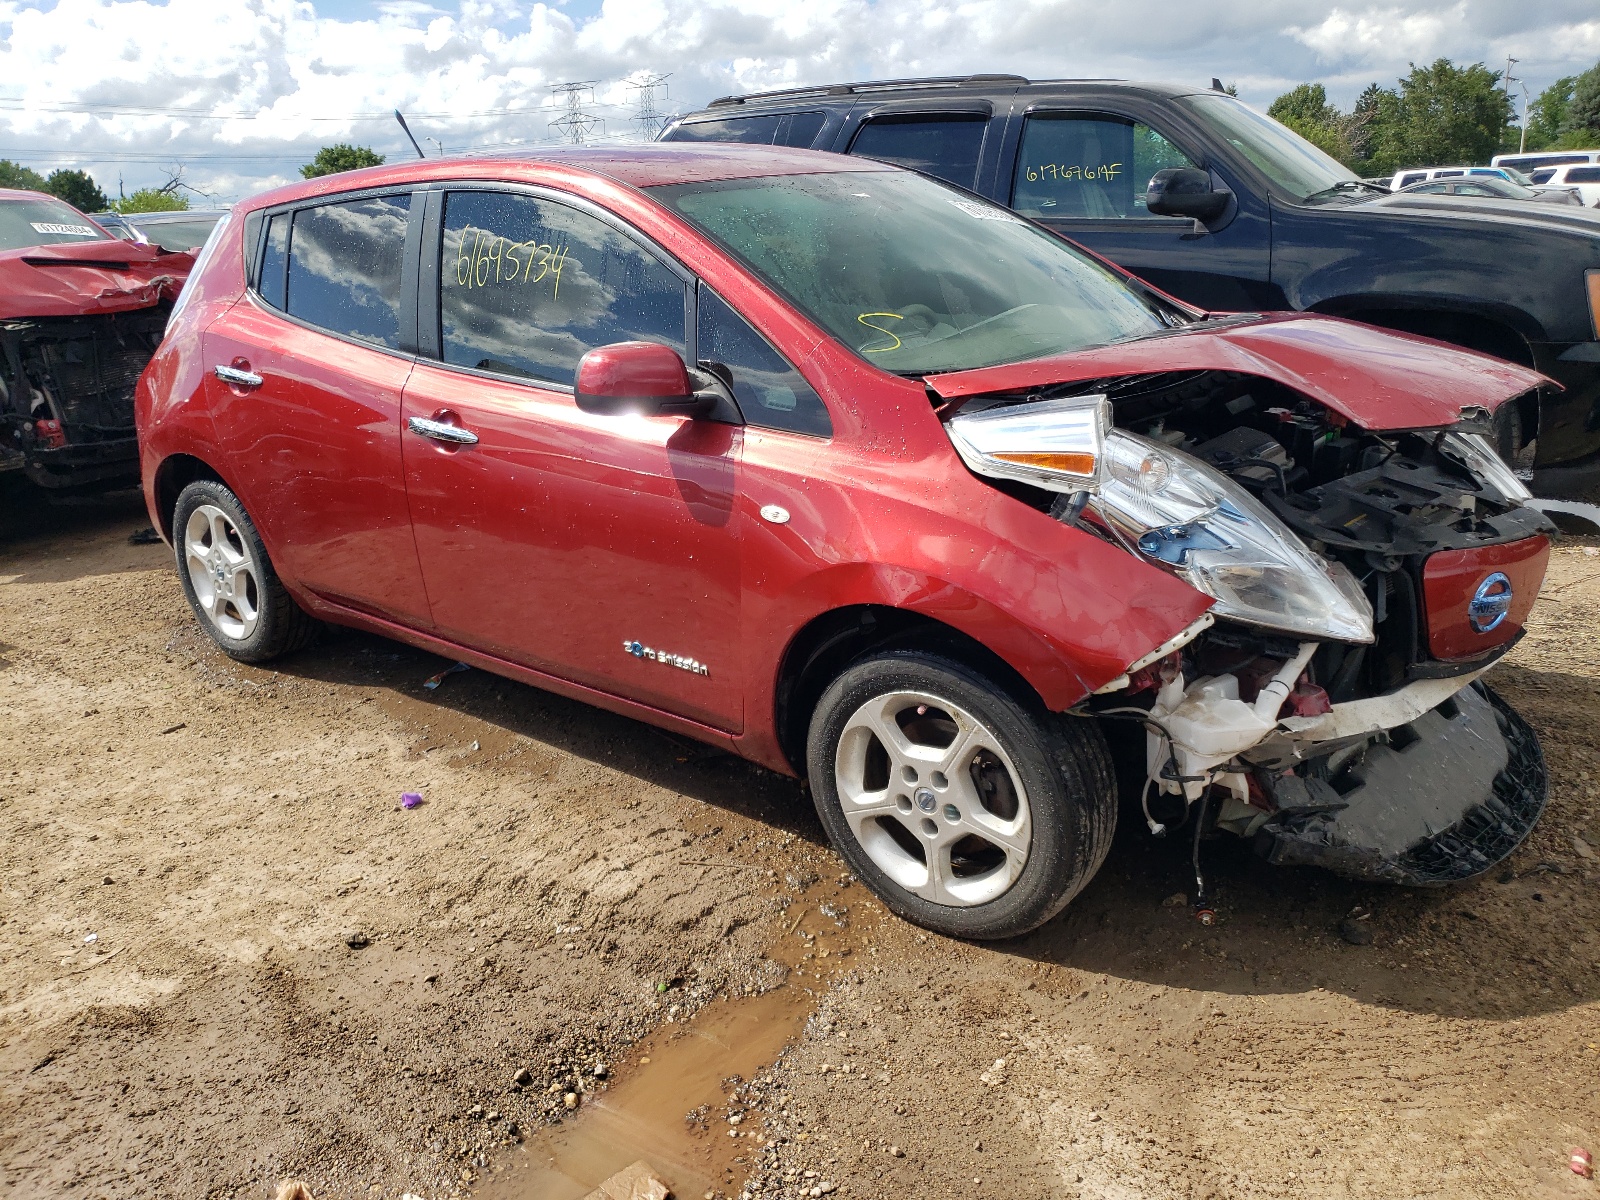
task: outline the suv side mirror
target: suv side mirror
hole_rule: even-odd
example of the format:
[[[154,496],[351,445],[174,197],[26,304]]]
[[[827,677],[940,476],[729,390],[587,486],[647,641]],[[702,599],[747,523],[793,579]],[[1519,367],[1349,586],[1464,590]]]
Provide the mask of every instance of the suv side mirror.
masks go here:
[[[1227,207],[1230,193],[1213,191],[1209,173],[1195,168],[1168,168],[1157,172],[1148,182],[1146,196],[1147,209],[1151,214],[1185,217],[1207,222],[1218,218]]]
[[[632,412],[650,415],[680,415],[692,417],[707,415],[715,406],[715,397],[696,393],[682,357],[670,347],[652,342],[626,341],[592,349],[581,358],[576,374],[575,399],[581,411],[609,415]]]

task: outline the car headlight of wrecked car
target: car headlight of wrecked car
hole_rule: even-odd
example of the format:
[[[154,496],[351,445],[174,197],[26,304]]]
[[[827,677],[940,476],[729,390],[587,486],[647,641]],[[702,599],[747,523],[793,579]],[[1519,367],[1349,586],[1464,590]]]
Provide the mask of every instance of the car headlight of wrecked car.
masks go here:
[[[1369,599],[1348,569],[1312,553],[1283,523],[1237,483],[1182,451],[1112,427],[1111,406],[1105,397],[1079,397],[1014,405],[953,418],[947,426],[959,454],[973,471],[991,477],[1014,480],[1076,497],[1134,554],[1179,576],[1216,601],[1213,614],[1258,627],[1299,635],[1362,643],[1374,641],[1373,613]],[[1462,457],[1474,451],[1471,435],[1456,435],[1463,444]]]

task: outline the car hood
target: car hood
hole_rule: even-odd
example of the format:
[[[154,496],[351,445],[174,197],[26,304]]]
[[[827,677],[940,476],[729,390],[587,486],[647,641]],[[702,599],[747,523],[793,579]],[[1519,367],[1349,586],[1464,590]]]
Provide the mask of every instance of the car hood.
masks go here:
[[[175,299],[195,261],[192,252],[169,253],[152,246],[117,240],[98,240],[91,242],[32,247],[0,252],[0,319],[71,316],[134,310]]]
[[[1366,200],[1348,211],[1395,212],[1435,217],[1451,222],[1470,221],[1501,224],[1507,221],[1528,222],[1572,232],[1600,235],[1600,210],[1578,206],[1541,203],[1506,198],[1468,197],[1446,195],[1398,193]],[[1560,191],[1575,185],[1550,185]]]
[[[1283,314],[1260,317],[1217,317],[1169,332],[1074,353],[926,377],[926,384],[943,400],[956,401],[974,395],[1026,391],[1049,385],[1155,372],[1209,370],[1238,372],[1273,379],[1372,431],[1438,427],[1458,422],[1463,408],[1480,407],[1492,411],[1505,401],[1551,381],[1534,371],[1432,340],[1394,333],[1342,319],[1303,314]]]

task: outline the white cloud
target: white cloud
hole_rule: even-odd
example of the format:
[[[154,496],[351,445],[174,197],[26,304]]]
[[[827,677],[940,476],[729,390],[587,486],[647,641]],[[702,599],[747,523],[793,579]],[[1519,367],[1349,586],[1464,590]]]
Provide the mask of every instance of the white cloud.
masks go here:
[[[605,118],[607,137],[637,132],[624,78],[671,71],[669,109],[699,106],[714,95],[798,84],[942,73],[1013,72],[1037,77],[1112,76],[1206,82],[1214,75],[1238,81],[1246,97],[1262,105],[1294,83],[1320,78],[1346,103],[1369,81],[1392,82],[1413,61],[1522,59],[1517,72],[1535,88],[1600,59],[1600,25],[1591,0],[1466,0],[1328,7],[1313,0],[1215,0],[1209,5],[1177,5],[1165,0],[824,0],[623,0],[523,5],[510,0],[242,0],[0,0],[0,154],[43,168],[82,164],[113,186],[120,170],[131,187],[159,178],[164,164],[181,161],[196,184],[231,198],[292,177],[320,144],[346,139],[393,154],[411,152],[388,112],[404,109],[419,138],[432,135],[452,149],[548,140],[552,82],[598,80],[593,110]],[[92,115],[57,110],[98,106]]]

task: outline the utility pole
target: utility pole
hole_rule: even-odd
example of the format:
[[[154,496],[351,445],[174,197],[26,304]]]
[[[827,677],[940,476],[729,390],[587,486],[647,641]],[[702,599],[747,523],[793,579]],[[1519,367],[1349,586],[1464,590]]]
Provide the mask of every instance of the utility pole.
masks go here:
[[[637,122],[648,139],[653,141],[657,138],[669,118],[657,110],[656,103],[658,89],[663,100],[668,94],[665,82],[671,73],[660,74],[647,74],[643,79],[629,82],[627,86],[638,91],[638,113],[631,119]]]
[[[550,127],[559,131],[562,137],[576,145],[581,145],[592,130],[598,127],[603,128],[603,119],[584,110],[583,103],[585,95],[592,101],[594,81],[578,81],[551,85],[552,96],[565,99],[565,108],[562,115],[549,121]]]
[[[1523,114],[1519,147],[1519,154],[1526,153],[1526,141],[1531,105],[1530,97],[1526,83],[1519,80],[1519,84],[1523,93],[1524,99]]]
[[[1521,60],[1508,56],[1506,69],[1504,77],[1504,93],[1507,109],[1515,114],[1514,106],[1510,96],[1510,86],[1512,82],[1520,82],[1520,80],[1515,80],[1512,75],[1512,67]],[[1523,137],[1525,141],[1526,117],[1523,121]]]

